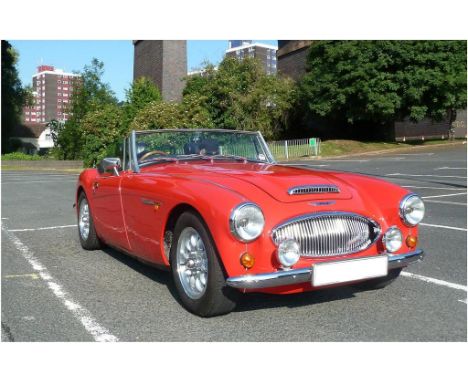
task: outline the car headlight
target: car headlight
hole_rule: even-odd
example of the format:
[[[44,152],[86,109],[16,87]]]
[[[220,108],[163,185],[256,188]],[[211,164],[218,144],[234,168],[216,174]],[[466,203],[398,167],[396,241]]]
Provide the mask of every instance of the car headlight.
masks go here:
[[[421,222],[424,216],[425,211],[425,207],[423,201],[417,194],[411,194],[404,197],[400,203],[400,215],[404,223],[409,226],[414,226]]]
[[[388,252],[395,252],[397,251],[401,248],[403,240],[403,236],[400,230],[395,226],[391,226],[384,235],[382,240],[385,247]]]
[[[295,240],[291,239],[285,239],[279,244],[277,252],[278,260],[284,267],[288,268],[295,264],[299,260],[300,256],[300,247],[299,243]]]
[[[252,203],[243,203],[236,207],[233,211],[230,218],[230,227],[231,231],[236,238],[243,242],[249,242],[260,236],[263,230],[265,222],[263,214],[260,208],[256,205]]]

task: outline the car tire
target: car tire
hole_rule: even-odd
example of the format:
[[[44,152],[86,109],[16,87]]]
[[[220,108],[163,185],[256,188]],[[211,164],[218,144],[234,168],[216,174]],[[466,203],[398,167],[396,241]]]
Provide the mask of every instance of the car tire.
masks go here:
[[[238,295],[238,291],[226,285],[226,278],[218,256],[217,251],[208,229],[199,215],[194,212],[187,211],[181,214],[176,223],[170,253],[170,261],[172,274],[182,305],[189,311],[201,317],[210,317],[229,313],[235,308]]]
[[[84,192],[79,194],[78,203],[78,232],[81,245],[84,249],[89,250],[95,250],[101,248],[101,242],[98,237],[95,229],[90,207],[88,201]]]
[[[397,269],[392,269],[388,272],[387,276],[382,277],[368,280],[355,285],[358,289],[367,290],[374,290],[381,289],[385,287],[390,284],[397,279],[401,272],[403,268],[395,268]]]

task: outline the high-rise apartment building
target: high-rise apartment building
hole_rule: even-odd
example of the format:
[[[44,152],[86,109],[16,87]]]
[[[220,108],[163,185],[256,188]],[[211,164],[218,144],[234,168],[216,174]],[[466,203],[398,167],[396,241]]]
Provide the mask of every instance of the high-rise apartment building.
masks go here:
[[[274,46],[265,44],[257,43],[250,43],[246,44],[241,44],[237,46],[228,48],[226,51],[226,57],[234,57],[240,59],[247,57],[254,58],[258,59],[263,65],[266,73],[269,74],[276,74],[277,70],[277,59],[276,54],[277,48]],[[241,41],[239,40],[229,40],[232,41]]]
[[[37,73],[32,76],[32,85],[34,101],[32,106],[23,107],[23,123],[46,123],[54,119],[61,121],[65,121],[69,118],[70,112],[69,113],[70,100],[77,82],[80,78],[80,75],[72,73],[67,73],[60,69],[56,69],[52,66],[46,65],[42,65],[37,67]]]

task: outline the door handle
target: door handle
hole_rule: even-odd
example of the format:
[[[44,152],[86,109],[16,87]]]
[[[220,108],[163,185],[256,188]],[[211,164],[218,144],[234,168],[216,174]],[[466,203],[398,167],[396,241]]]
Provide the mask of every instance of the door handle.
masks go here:
[[[92,188],[93,190],[93,192],[94,194],[99,187],[99,182],[93,182]]]

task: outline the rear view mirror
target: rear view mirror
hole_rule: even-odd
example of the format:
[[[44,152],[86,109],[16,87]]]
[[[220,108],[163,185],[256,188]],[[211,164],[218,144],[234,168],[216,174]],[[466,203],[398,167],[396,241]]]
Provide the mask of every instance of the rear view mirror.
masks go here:
[[[120,158],[103,158],[97,167],[98,171],[100,174],[107,173],[113,174],[117,176],[119,176],[119,171],[121,171],[121,163]]]

